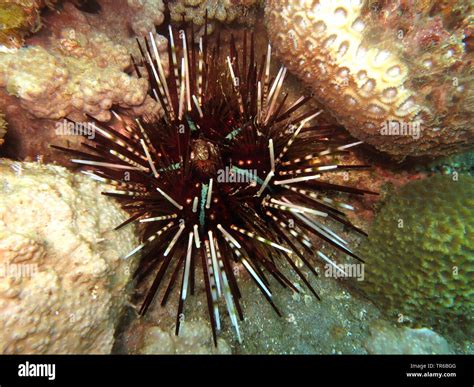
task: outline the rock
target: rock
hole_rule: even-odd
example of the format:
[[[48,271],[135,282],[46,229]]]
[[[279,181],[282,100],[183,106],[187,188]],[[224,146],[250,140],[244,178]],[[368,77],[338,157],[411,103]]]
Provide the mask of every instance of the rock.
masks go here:
[[[0,327],[0,352],[9,354],[110,353],[114,340],[114,332],[124,306],[128,302],[131,285],[131,276],[137,263],[135,259],[126,261],[121,258],[139,243],[134,229],[130,227],[121,231],[113,231],[114,227],[126,219],[127,215],[115,202],[100,194],[101,187],[84,176],[72,174],[62,167],[29,163],[12,162],[0,159]]]
[[[320,270],[321,275],[315,279],[308,272],[304,272],[323,300],[319,301],[306,289],[300,286],[301,293],[297,294],[274,283],[273,299],[283,316],[279,317],[255,287],[254,283],[243,271],[238,274],[244,320],[239,322],[242,340],[239,344],[226,312],[225,304],[219,305],[222,328],[218,335],[218,351],[227,353],[229,346],[233,354],[331,354],[335,353],[354,354],[366,354],[363,344],[368,337],[370,321],[380,318],[378,310],[368,301],[347,291],[337,279],[325,277],[324,270]],[[165,308],[159,305],[163,292],[157,295],[149,310],[145,316],[126,327],[118,340],[120,344],[119,353],[185,353],[214,353],[215,349],[213,344],[202,276],[197,273],[195,294],[188,299],[182,317],[180,335],[177,339],[174,335],[178,294],[172,293]]]
[[[451,354],[453,353],[446,339],[428,328],[414,329],[404,327],[398,328],[392,326],[385,322],[379,320],[372,324],[370,328],[370,335],[365,345],[369,354]]]
[[[176,336],[173,329],[163,329],[157,326],[152,326],[145,329],[143,341],[143,346],[139,352],[143,354],[231,354],[231,348],[225,340],[220,338],[216,348],[212,342],[212,335],[210,327],[206,322],[200,321],[194,321],[188,323],[182,330],[179,336]]]

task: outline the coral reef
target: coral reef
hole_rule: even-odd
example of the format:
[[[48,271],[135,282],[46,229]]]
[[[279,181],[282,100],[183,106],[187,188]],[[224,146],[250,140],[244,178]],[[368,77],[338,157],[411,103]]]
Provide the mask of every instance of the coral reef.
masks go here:
[[[162,24],[164,17],[164,13],[165,7],[162,0],[127,0],[128,6],[134,11],[134,15],[130,18],[131,26],[135,34],[139,36],[145,36],[151,31],[155,31],[155,26]]]
[[[100,11],[91,11],[83,0],[0,0],[0,326],[0,353],[255,354],[425,354],[473,353],[474,315],[474,178],[474,150],[463,153],[473,146],[473,68],[474,43],[473,4],[467,0],[420,1],[404,0],[98,0]],[[327,239],[307,235],[303,223],[290,224],[291,260],[273,250],[288,251],[286,231],[271,230],[297,218],[283,206],[298,197],[303,205],[326,207],[340,198],[347,218],[360,232],[371,230],[368,241],[339,224],[329,236],[333,243],[360,247],[352,253],[367,263],[359,263],[329,247]],[[306,126],[273,171],[292,180],[292,193],[277,186],[268,170],[272,151],[279,153],[293,131],[270,129],[291,120],[259,117],[259,111],[281,114],[305,93],[307,85],[317,99],[301,99],[314,117],[310,129]],[[257,164],[257,176],[270,178],[267,198],[249,195],[216,177],[218,161],[232,165]],[[196,46],[182,67],[182,31],[173,30],[178,63],[167,85],[171,95],[160,85],[168,75],[168,25],[159,27],[166,18],[175,28],[194,23],[195,44],[203,36],[206,12],[209,36],[216,28],[221,33],[203,38],[203,56]],[[94,123],[98,129],[88,138],[62,130],[72,123]],[[153,73],[147,55],[154,56],[149,33],[156,31],[155,39],[163,71]],[[377,196],[330,192],[324,189],[327,184],[381,193]],[[278,56],[289,71],[271,63],[268,80],[265,72],[268,37],[272,40],[272,57]],[[347,153],[330,147],[359,142],[347,138],[344,126],[364,143]],[[233,138],[257,128],[259,146],[246,149],[248,141]],[[333,264],[358,268],[348,278],[338,276]],[[303,262],[301,252],[322,253],[328,260]],[[172,226],[142,218],[158,215],[177,219]],[[321,172],[315,183],[293,181],[298,176],[309,177],[310,170]],[[302,160],[306,154],[324,152],[327,144],[335,153]],[[70,164],[72,157],[76,173],[43,162]],[[95,180],[108,182],[109,192],[81,174],[80,169]],[[331,229],[334,223],[316,216],[307,218]],[[73,151],[91,152],[89,167],[77,166],[86,154]],[[124,182],[123,173],[98,160],[132,171]],[[228,130],[230,148],[215,135]],[[241,246],[234,245],[216,225],[223,226]],[[343,169],[367,168],[364,173],[348,173]],[[124,198],[122,209],[108,196]],[[242,25],[252,28],[241,42]],[[268,127],[257,127],[262,118],[271,123]],[[37,163],[7,161],[1,157],[32,161]],[[241,50],[252,51],[251,59],[240,55]],[[272,144],[260,141],[261,135],[272,138]],[[211,48],[219,41],[222,53]],[[188,136],[174,136],[184,128]],[[213,86],[213,73],[220,81]]]
[[[401,322],[408,322],[415,326],[436,327],[444,328],[453,323],[458,323],[470,330],[474,321],[474,211],[474,179],[467,175],[437,176],[409,183],[396,192],[388,195],[385,203],[376,217],[367,240],[360,246],[359,253],[367,259],[365,280],[361,284],[367,295],[385,309],[389,315]]]
[[[451,354],[453,352],[445,338],[433,331],[426,328],[414,329],[404,327],[398,328],[393,327],[383,320],[378,320],[370,325],[370,335],[365,345],[369,354]]]
[[[8,92],[21,100],[21,105],[37,118],[59,119],[77,113],[86,113],[102,121],[108,121],[111,117],[110,108],[115,105],[127,109],[132,109],[135,114],[144,114],[150,116],[160,116],[160,106],[148,97],[148,81],[135,78],[125,72],[131,68],[131,60],[127,49],[120,45],[116,44],[102,33],[83,34],[73,29],[63,29],[58,39],[52,39],[49,49],[39,46],[29,46],[12,53],[0,54],[0,86],[5,87]]]
[[[112,348],[115,328],[124,306],[128,301],[131,276],[137,264],[135,259],[125,260],[121,259],[124,253],[134,246],[138,240],[133,228],[118,233],[113,230],[114,225],[124,220],[127,216],[114,202],[100,194],[100,187],[85,177],[67,172],[64,168],[31,163],[23,163],[0,160],[0,326],[0,353],[109,353]]]
[[[0,113],[0,145],[2,145],[4,141],[3,138],[5,136],[7,129],[7,122],[5,121],[5,117],[4,115]]]
[[[183,19],[187,22],[191,22],[195,25],[202,26],[200,34],[204,33],[204,27],[206,10],[208,14],[208,33],[212,33],[215,28],[215,23],[224,23],[228,24],[234,22],[249,25],[254,24],[257,6],[259,2],[255,0],[236,1],[230,0],[171,0],[168,4],[172,21],[181,22]]]
[[[27,34],[38,31],[42,26],[40,14],[42,8],[46,6],[53,7],[57,0],[0,0],[0,45],[10,48],[17,48],[21,47]]]
[[[417,7],[409,6],[408,2],[378,2],[371,9],[369,1],[342,1],[316,0],[295,2],[286,1],[267,1],[265,10],[267,26],[274,44],[282,61],[312,88],[316,96],[354,136],[385,152],[398,156],[442,155],[472,146],[474,142],[473,117],[473,88],[472,65],[473,53],[463,41],[469,32],[469,21],[472,16],[472,5],[467,0],[455,0],[440,2],[422,2]]]

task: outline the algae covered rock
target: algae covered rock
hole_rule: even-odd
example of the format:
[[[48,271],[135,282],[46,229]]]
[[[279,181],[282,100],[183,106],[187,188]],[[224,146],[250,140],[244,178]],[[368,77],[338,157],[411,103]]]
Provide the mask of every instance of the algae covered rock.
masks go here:
[[[156,25],[161,25],[165,18],[164,14],[165,8],[164,4],[162,0],[127,0],[127,5],[135,12],[131,19],[131,28],[137,36],[146,36],[151,31],[153,31]]]
[[[369,297],[386,309],[388,313],[400,322],[408,321],[417,326],[442,327],[457,323],[462,327],[472,328],[474,320],[474,179],[466,175],[443,176],[439,175],[407,184],[396,193],[389,197],[377,216],[373,224],[367,240],[361,247],[359,253],[367,259],[365,280],[362,286]]]
[[[29,163],[22,163],[0,160],[0,327],[0,353],[18,354],[23,353],[110,353],[113,344],[115,329],[124,305],[128,301],[132,275],[136,264],[136,260],[124,260],[121,258],[139,242],[132,227],[119,232],[112,229],[128,217],[113,201],[100,194],[101,187],[84,176],[75,175],[60,167]]]

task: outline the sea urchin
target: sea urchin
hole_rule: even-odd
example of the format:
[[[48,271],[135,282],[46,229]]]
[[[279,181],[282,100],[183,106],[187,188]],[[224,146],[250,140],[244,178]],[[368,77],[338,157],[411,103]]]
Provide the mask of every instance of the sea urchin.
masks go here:
[[[171,75],[166,79],[153,32],[139,46],[143,58],[133,61],[138,77],[147,76],[150,83],[150,93],[166,112],[160,122],[133,121],[117,114],[119,129],[94,121],[96,136],[93,142],[83,144],[87,152],[57,147],[74,155],[72,162],[86,166],[85,174],[114,187],[103,194],[118,198],[132,215],[120,228],[134,221],[144,225],[143,242],[127,255],[125,259],[141,251],[146,251],[136,275],[139,281],[153,274],[154,278],[140,310],[141,315],[146,312],[169,271],[170,279],[161,304],[165,304],[180,276],[180,294],[176,325],[178,335],[187,293],[194,293],[196,270],[202,270],[214,340],[220,327],[219,300],[223,298],[232,324],[240,341],[238,320],[243,319],[238,282],[234,272],[236,264],[244,268],[276,312],[281,315],[272,299],[269,276],[285,287],[299,291],[280,268],[288,264],[318,299],[318,295],[299,268],[302,261],[316,276],[314,266],[307,257],[313,256],[337,268],[337,264],[311,243],[309,235],[316,236],[346,254],[360,260],[349,248],[346,241],[319,220],[325,218],[363,234],[361,230],[351,224],[340,209],[351,207],[334,199],[333,193],[342,192],[360,195],[372,192],[322,181],[321,175],[331,171],[366,168],[362,166],[328,164],[327,157],[342,153],[359,143],[345,143],[337,126],[308,125],[321,111],[306,109],[310,96],[302,96],[292,103],[287,103],[288,95],[280,93],[287,71],[283,66],[273,79],[270,69],[271,47],[256,61],[254,36],[245,33],[239,51],[234,36],[230,39],[228,56],[222,56],[220,37],[211,45],[206,34],[194,45],[194,33],[187,35],[182,29],[176,37],[170,26],[168,57]]]

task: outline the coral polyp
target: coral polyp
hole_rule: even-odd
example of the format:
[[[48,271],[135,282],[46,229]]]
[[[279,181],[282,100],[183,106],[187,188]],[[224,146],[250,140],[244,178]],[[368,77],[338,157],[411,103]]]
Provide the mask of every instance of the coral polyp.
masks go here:
[[[157,48],[156,35],[152,33],[139,43],[142,58],[133,58],[137,75],[149,79],[151,96],[163,106],[164,116],[156,123],[137,120],[115,113],[116,123],[109,125],[94,121],[95,137],[82,151],[56,147],[74,155],[73,162],[84,167],[85,174],[112,187],[102,193],[118,199],[131,216],[120,228],[136,221],[144,227],[143,242],[123,258],[143,253],[141,264],[136,274],[139,282],[154,276],[140,310],[141,315],[147,311],[160,290],[165,290],[161,304],[165,305],[174,289],[180,287],[175,334],[179,333],[182,315],[189,295],[194,294],[198,271],[202,272],[214,342],[221,327],[220,308],[226,310],[240,342],[239,321],[244,317],[235,267],[245,270],[276,313],[280,312],[272,297],[271,282],[275,281],[294,292],[300,292],[285,272],[288,266],[318,299],[318,295],[301,269],[303,263],[315,276],[317,261],[342,269],[310,238],[315,237],[356,260],[362,261],[350,248],[347,241],[337,234],[337,227],[365,234],[348,220],[343,210],[354,208],[339,200],[338,193],[361,195],[374,193],[362,189],[330,183],[324,178],[328,173],[365,169],[367,165],[341,165],[333,162],[334,155],[344,154],[361,143],[348,140],[338,126],[311,124],[321,111],[309,107],[310,96],[302,96],[289,103],[289,95],[282,92],[287,70],[282,66],[276,75],[271,74],[271,45],[264,55],[256,54],[254,34],[243,34],[239,46],[233,35],[227,44],[217,38],[211,41],[206,34],[194,45],[195,35],[182,30],[177,34],[169,27],[168,57],[164,58]],[[163,59],[169,62],[169,78],[163,70]]]

